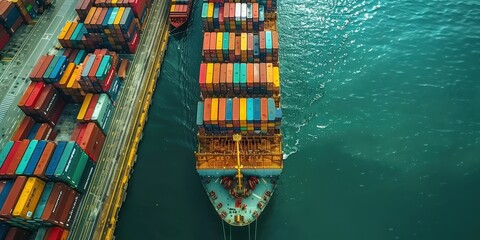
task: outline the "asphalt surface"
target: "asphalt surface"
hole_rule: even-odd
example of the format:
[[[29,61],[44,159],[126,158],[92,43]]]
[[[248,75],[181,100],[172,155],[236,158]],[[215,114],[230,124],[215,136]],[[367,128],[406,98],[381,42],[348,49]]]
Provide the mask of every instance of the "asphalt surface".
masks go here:
[[[40,56],[54,50],[53,47],[58,43],[57,37],[66,21],[74,19],[76,15],[74,8],[75,4],[75,0],[57,0],[54,7],[51,8],[38,18],[35,26],[22,26],[22,29],[18,32],[21,36],[12,39],[7,45],[15,45],[13,49],[14,56],[11,61],[6,64],[2,64],[0,74],[0,149],[7,142],[25,114],[16,106],[26,88],[30,82],[28,78],[30,72]],[[25,36],[25,38],[18,38]]]

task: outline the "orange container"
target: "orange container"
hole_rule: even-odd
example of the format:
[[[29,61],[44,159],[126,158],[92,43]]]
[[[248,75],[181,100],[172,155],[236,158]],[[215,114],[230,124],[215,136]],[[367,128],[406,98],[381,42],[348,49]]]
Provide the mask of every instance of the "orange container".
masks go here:
[[[224,98],[219,98],[218,103],[218,118],[219,126],[222,127],[226,127],[225,117],[226,109],[226,99]]]
[[[16,130],[11,139],[13,141],[19,141],[24,139],[27,138],[28,135],[35,122],[31,117],[27,116],[24,117],[24,118],[17,129]]]
[[[225,92],[226,91],[226,87],[227,69],[227,65],[226,63],[222,63],[221,65],[220,74],[220,90],[221,92]]]
[[[211,124],[211,117],[212,99],[210,98],[206,98],[204,101],[204,117],[203,115],[204,123],[207,124]]]
[[[233,90],[233,64],[231,63],[227,63],[226,80],[227,88],[228,90],[226,91],[231,91],[232,88]]]
[[[234,127],[240,127],[240,102],[239,98],[233,98],[233,107],[232,118]]]
[[[221,64],[220,63],[216,63],[214,64],[214,68],[213,81],[212,81],[214,92],[219,91],[220,75],[220,68]]]
[[[205,51],[209,51],[210,49],[210,39],[211,33],[209,32],[205,32],[204,34],[203,45],[203,49],[205,54]]]
[[[260,84],[262,87],[266,87],[267,82],[266,69],[266,64],[264,63],[260,63]]]
[[[249,88],[253,88],[254,86],[254,64],[252,63],[248,63],[247,66],[247,87]]]

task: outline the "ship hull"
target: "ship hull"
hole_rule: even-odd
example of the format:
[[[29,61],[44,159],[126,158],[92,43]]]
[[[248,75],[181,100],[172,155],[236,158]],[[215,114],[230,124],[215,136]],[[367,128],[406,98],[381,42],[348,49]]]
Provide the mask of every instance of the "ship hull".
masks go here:
[[[170,11],[169,17],[170,19],[170,23],[173,28],[179,28],[181,27],[188,21],[190,14],[192,4],[192,0],[190,0],[185,4],[172,4]]]
[[[256,221],[270,201],[274,193],[278,180],[278,176],[258,177],[258,182],[252,190],[246,181],[246,187],[249,191],[248,196],[241,197],[232,195],[233,191],[228,189],[222,181],[226,176],[217,177],[211,176],[201,176],[202,183],[208,196],[210,201],[220,217],[227,223],[233,226],[246,226]]]

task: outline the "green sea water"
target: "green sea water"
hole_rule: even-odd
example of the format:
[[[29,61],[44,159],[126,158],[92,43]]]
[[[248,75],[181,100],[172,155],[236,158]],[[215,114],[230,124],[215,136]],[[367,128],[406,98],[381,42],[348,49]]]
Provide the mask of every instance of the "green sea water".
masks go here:
[[[480,240],[480,2],[476,0],[387,0],[383,1],[329,0],[279,0],[278,27],[280,35],[280,45],[285,168],[273,199],[259,219],[256,234],[260,240],[293,239],[308,240],[407,239]],[[121,210],[116,232],[117,239],[224,239],[222,224],[203,189],[195,169],[195,115],[199,92],[197,80],[201,58],[201,36],[200,2],[196,1],[188,29],[171,37],[154,97],[134,173],[129,183],[127,199]],[[248,239],[248,228],[232,229],[232,239]],[[255,239],[253,225],[250,230],[250,239]],[[231,230],[226,226],[225,234],[229,240]]]

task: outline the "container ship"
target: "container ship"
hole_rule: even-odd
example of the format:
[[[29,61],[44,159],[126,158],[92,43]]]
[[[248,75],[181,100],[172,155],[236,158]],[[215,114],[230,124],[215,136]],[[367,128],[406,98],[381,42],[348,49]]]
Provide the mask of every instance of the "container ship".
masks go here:
[[[169,13],[170,18],[170,22],[171,24],[174,28],[178,28],[184,25],[187,21],[189,17],[192,5],[192,0],[172,0],[171,2],[170,15]]]
[[[5,54],[0,69],[0,98],[0,128],[2,132],[0,143],[0,239],[113,239],[118,212],[125,197],[125,192],[132,167],[136,160],[136,152],[147,117],[148,110],[168,37],[168,16],[169,4],[163,1],[139,0],[112,1],[108,0],[56,0],[56,7],[41,13],[50,2],[27,0],[0,0],[0,49]],[[18,51],[24,54],[11,54]]]
[[[278,34],[276,30],[276,0],[253,1],[249,0],[232,1],[226,0],[204,0],[202,7],[203,41],[203,61],[200,65],[199,83],[201,92],[201,99],[197,107],[198,147],[196,153],[196,168],[210,201],[222,220],[233,226],[246,226],[258,219],[272,197],[283,168],[283,159],[281,125],[282,113],[280,106],[280,74],[278,60]]]

